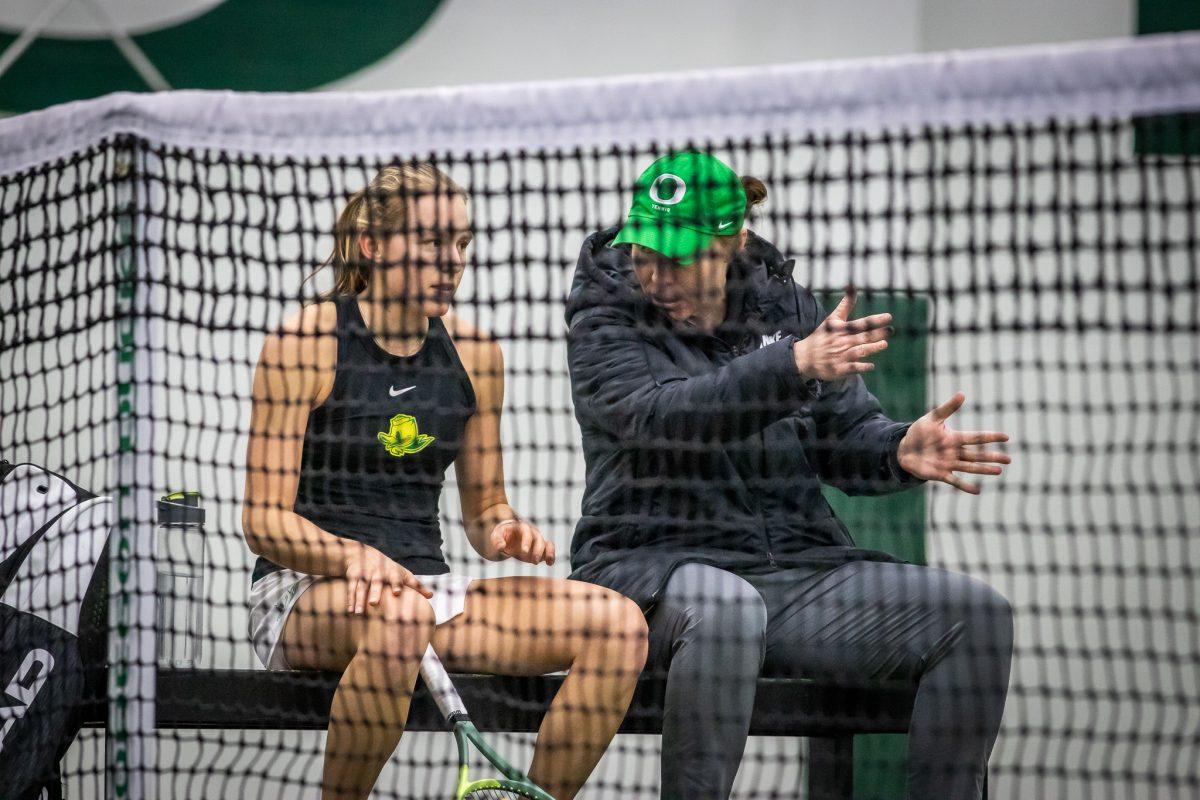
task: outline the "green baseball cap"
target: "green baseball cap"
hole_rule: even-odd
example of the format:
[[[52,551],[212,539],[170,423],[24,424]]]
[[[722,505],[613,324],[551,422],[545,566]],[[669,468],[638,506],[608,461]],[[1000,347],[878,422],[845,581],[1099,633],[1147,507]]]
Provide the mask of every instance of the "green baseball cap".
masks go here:
[[[691,265],[698,254],[706,248],[714,236],[736,234],[743,226],[747,201],[741,179],[731,168],[715,157],[701,152],[686,151],[667,155],[657,160],[642,173],[635,185],[633,201],[627,220],[611,244],[633,243],[651,249],[683,265]]]

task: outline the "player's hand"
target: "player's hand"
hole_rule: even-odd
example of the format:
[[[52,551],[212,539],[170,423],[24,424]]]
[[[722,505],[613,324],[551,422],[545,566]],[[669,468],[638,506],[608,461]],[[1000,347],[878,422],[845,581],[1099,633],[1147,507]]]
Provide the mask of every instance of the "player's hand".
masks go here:
[[[836,308],[809,336],[794,343],[792,350],[796,368],[805,377],[827,382],[874,369],[874,364],[864,360],[886,348],[892,314],[882,313],[854,320],[848,319],[856,301],[856,292],[849,288]]]
[[[493,529],[490,536],[490,543],[502,557],[516,558],[521,561],[532,564],[544,563],[548,565],[554,564],[556,556],[555,545],[543,536],[535,525],[521,518],[498,523]]]
[[[1011,464],[1011,457],[1003,452],[977,450],[975,446],[1008,442],[1008,435],[1002,432],[980,431],[962,432],[951,429],[945,421],[964,404],[965,395],[960,392],[913,423],[899,444],[898,459],[901,467],[915,477],[943,482],[965,492],[978,495],[982,489],[979,484],[969,482],[954,473],[961,472],[982,475],[1001,475],[1001,465]]]
[[[432,598],[432,592],[421,584],[411,572],[376,549],[359,543],[346,557],[344,574],[347,584],[347,611],[351,613],[364,614],[367,606],[378,606],[384,591],[389,590],[397,597],[404,588],[411,588],[427,598]]]

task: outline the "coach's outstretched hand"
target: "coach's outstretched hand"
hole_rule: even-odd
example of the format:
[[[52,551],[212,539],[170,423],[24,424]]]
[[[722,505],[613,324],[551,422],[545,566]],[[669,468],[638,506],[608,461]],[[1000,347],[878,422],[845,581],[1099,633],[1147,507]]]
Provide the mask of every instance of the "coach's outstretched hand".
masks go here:
[[[492,545],[500,556],[514,558],[530,564],[545,563],[552,566],[556,556],[554,544],[543,537],[536,526],[522,518],[501,522],[493,528],[490,539]]]
[[[910,474],[921,479],[941,481],[970,494],[980,494],[981,486],[967,481],[954,473],[961,472],[983,475],[1000,475],[1002,470],[999,465],[1011,463],[1011,458],[1003,452],[975,450],[974,446],[1006,442],[1009,437],[1006,433],[989,431],[959,432],[948,427],[946,421],[965,403],[965,395],[958,391],[954,396],[913,423],[899,444],[898,459],[901,467]]]

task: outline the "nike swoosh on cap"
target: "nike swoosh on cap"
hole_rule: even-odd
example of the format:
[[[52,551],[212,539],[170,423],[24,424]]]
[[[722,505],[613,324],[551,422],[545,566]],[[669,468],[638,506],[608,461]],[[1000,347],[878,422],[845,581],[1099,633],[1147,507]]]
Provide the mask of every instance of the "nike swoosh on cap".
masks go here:
[[[390,396],[395,397],[405,393],[411,390],[416,388],[417,387],[413,386],[397,390],[393,387],[389,387],[389,392]]]
[[[722,223],[718,225],[718,230],[726,228],[730,226],[735,223],[732,221],[727,221],[729,222]]]

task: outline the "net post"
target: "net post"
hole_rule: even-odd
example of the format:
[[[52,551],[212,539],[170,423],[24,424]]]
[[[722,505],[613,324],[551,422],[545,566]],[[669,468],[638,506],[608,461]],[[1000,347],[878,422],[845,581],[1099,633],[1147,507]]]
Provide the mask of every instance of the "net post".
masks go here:
[[[154,798],[156,658],[155,647],[155,593],[153,555],[152,418],[149,412],[151,353],[148,346],[148,321],[144,310],[148,290],[145,254],[141,246],[146,220],[137,202],[144,194],[141,185],[141,153],[135,138],[121,135],[114,143],[111,170],[114,230],[113,264],[115,295],[114,331],[115,419],[114,466],[117,527],[110,539],[108,688],[109,720],[106,732],[106,796],[111,800]]]

